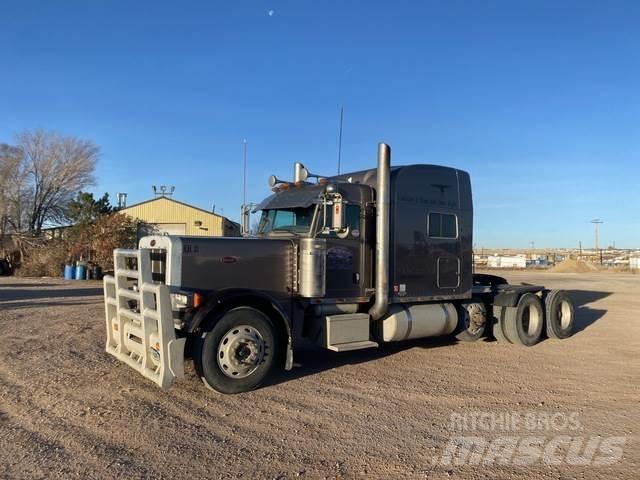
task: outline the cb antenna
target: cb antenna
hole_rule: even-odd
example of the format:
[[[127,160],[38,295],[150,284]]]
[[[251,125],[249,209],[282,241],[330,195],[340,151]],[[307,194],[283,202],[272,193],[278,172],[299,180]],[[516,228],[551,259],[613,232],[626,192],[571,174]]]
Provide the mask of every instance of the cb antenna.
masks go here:
[[[247,141],[245,137],[243,140],[243,208],[246,204],[246,186],[247,166]]]
[[[341,105],[340,112],[339,133],[338,157],[338,167],[337,171],[338,175],[340,175],[341,169],[341,149],[342,143],[343,123],[343,119],[344,107],[345,106]]]

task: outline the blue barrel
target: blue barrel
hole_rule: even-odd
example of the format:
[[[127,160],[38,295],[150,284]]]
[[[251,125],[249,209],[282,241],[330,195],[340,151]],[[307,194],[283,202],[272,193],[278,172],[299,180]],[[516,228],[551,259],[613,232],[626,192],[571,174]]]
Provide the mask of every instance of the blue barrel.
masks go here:
[[[64,266],[64,279],[69,280],[73,280],[74,276],[75,270],[73,265],[68,264]]]
[[[75,269],[75,277],[73,277],[77,280],[85,280],[86,278],[86,266],[84,265],[77,265]]]

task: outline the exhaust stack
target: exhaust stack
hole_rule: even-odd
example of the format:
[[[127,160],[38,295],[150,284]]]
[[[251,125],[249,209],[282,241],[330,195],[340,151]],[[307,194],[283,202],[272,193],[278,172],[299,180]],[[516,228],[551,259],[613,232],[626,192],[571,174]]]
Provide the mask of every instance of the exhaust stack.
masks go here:
[[[373,320],[378,320],[386,314],[388,309],[389,285],[388,273],[389,257],[389,221],[390,199],[390,146],[381,142],[378,146],[378,154],[376,200],[376,256],[375,302],[369,311]]]

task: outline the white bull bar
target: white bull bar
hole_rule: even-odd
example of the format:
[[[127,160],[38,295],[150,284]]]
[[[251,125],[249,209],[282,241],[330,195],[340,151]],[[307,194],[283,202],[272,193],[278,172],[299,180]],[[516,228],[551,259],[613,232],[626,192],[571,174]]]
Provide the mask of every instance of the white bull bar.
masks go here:
[[[150,249],[131,250],[127,249],[115,249],[114,254],[114,276],[104,276],[104,285],[106,328],[106,351],[164,389],[169,388],[175,379],[184,377],[184,354],[185,338],[176,338],[169,291],[166,285],[152,282]],[[127,263],[127,259],[136,259],[137,269],[132,269]],[[137,284],[137,290],[129,289],[130,284]]]

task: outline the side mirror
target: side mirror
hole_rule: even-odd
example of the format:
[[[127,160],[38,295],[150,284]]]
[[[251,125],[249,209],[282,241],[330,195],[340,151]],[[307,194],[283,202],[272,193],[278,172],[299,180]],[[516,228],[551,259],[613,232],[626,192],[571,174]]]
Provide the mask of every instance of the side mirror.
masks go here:
[[[346,224],[345,213],[346,209],[342,197],[339,193],[328,192],[323,197],[323,226],[321,232],[324,234],[335,233],[337,237],[342,239],[347,237],[349,234],[349,228]]]
[[[333,213],[332,224],[334,230],[337,234],[345,230],[345,211],[344,204],[340,196],[334,203],[332,210]]]

